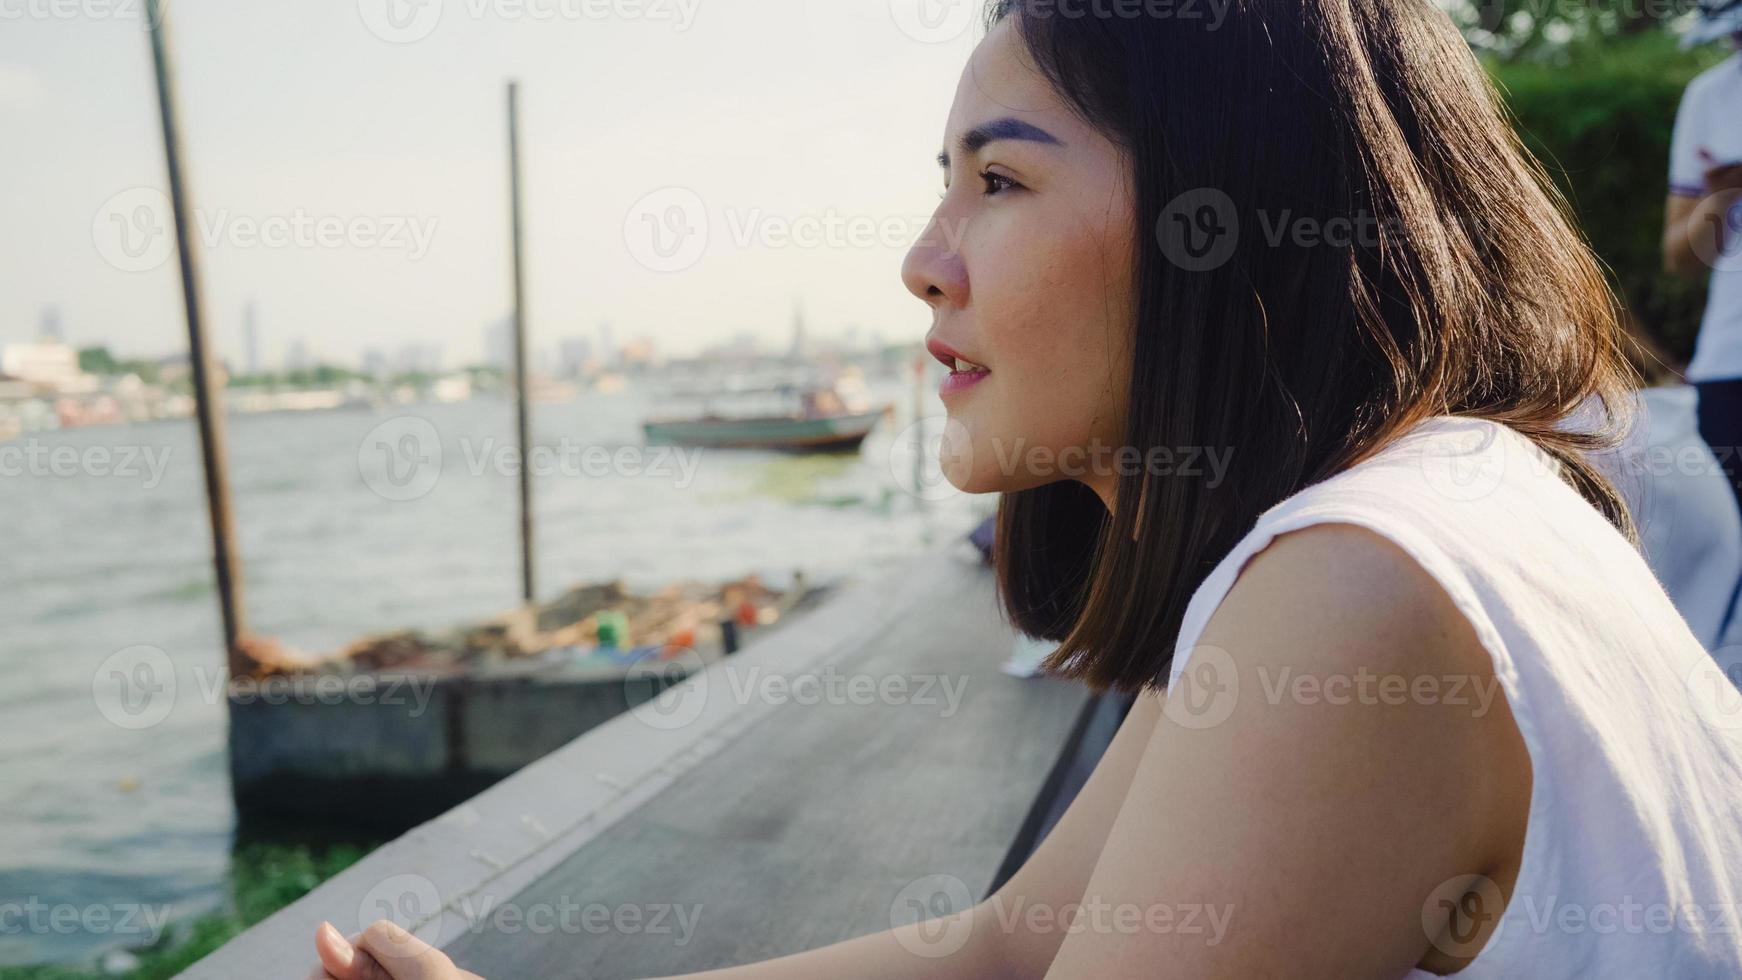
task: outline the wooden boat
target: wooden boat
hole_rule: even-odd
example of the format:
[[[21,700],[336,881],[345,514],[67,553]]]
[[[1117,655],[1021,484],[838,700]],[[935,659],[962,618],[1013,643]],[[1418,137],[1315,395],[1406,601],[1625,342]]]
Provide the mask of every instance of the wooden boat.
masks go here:
[[[644,422],[644,430],[648,443],[721,448],[748,448],[798,452],[854,452],[885,414],[884,408],[875,411],[808,416],[796,415],[746,417],[706,416],[684,419],[657,419]]]
[[[797,410],[777,414],[768,412],[725,415],[709,410],[698,416],[654,419],[643,422],[647,443],[723,448],[767,449],[791,452],[854,452],[889,409],[889,405],[871,409],[861,403],[849,404],[835,387],[828,385],[795,386],[785,384],[771,389],[785,396],[800,395]]]

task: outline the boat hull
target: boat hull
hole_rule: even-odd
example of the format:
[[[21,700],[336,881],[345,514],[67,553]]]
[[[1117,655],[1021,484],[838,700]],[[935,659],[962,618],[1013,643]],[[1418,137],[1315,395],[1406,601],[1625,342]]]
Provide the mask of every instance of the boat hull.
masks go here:
[[[879,411],[813,418],[778,416],[751,418],[717,418],[651,420],[643,424],[648,444],[682,445],[715,448],[765,449],[792,452],[851,452],[856,450],[886,412]]]

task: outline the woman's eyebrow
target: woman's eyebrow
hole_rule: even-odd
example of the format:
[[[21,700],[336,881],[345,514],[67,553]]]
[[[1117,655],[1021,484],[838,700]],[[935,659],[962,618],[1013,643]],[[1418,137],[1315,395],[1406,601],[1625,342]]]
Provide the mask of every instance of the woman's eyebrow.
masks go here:
[[[957,146],[965,154],[972,155],[989,143],[1000,140],[1018,140],[1063,146],[1061,141],[1049,133],[1031,124],[1012,117],[1005,117],[982,124],[963,133],[957,140]],[[947,171],[950,165],[950,150],[946,147],[937,157],[939,165]]]

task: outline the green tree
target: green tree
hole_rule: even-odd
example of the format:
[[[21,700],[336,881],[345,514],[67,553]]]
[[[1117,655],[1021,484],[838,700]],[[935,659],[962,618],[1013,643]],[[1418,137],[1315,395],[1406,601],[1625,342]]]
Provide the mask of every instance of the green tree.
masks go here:
[[[1488,56],[1503,61],[1543,61],[1565,64],[1586,56],[1594,47],[1615,39],[1677,31],[1696,8],[1696,0],[1438,0],[1474,48]]]
[[[1661,250],[1670,138],[1681,96],[1690,79],[1728,54],[1719,44],[1682,52],[1669,32],[1648,30],[1630,37],[1616,37],[1587,49],[1579,59],[1563,66],[1536,60],[1486,59],[1527,148],[1546,165],[1640,329],[1660,343],[1672,358],[1684,361],[1690,355],[1705,299],[1705,282],[1678,279],[1663,272]]]

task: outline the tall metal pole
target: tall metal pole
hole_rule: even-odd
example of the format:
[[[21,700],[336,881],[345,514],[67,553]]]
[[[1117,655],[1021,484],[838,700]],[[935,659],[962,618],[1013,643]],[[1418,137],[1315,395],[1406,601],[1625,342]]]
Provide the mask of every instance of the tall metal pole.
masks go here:
[[[237,640],[246,628],[243,603],[243,573],[233,534],[222,394],[215,384],[216,362],[204,328],[199,260],[191,242],[189,213],[191,209],[183,170],[171,55],[167,31],[166,0],[147,0],[148,34],[151,43],[183,298],[189,337],[189,356],[213,544],[213,560],[224,633],[227,665],[233,678],[247,669]]]
[[[519,478],[523,600],[531,604],[535,595],[531,492],[529,421],[523,255],[522,196],[519,148],[518,83],[510,80],[507,87],[510,181],[512,224],[514,371],[517,406],[517,433],[521,462]]]

